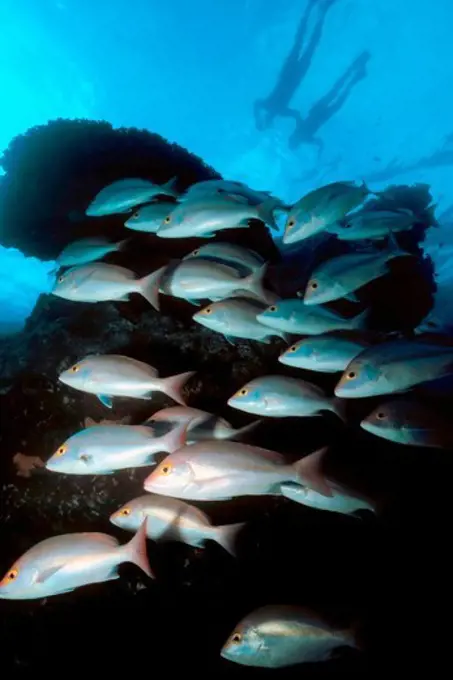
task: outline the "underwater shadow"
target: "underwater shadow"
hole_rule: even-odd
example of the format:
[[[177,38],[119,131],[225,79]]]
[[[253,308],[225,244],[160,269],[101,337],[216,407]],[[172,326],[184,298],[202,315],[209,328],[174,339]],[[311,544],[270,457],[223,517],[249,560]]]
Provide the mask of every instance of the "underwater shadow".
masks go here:
[[[356,86],[361,81],[367,77],[367,63],[371,56],[368,51],[363,51],[351,64],[327,93],[312,106],[305,118],[298,117],[295,129],[288,141],[288,146],[292,151],[304,144],[315,145],[318,149],[318,160],[323,150],[324,146],[322,139],[316,136],[317,132],[342,108]]]
[[[365,173],[364,175],[367,182],[375,182],[386,181],[391,179],[398,175],[417,170],[448,166],[453,165],[453,133],[446,136],[441,147],[436,151],[430,155],[421,158],[417,161],[410,163],[402,163],[394,158],[383,169],[370,173]]]
[[[290,108],[290,102],[309,69],[321,39],[324,23],[328,10],[337,0],[309,0],[305,11],[301,18],[292,48],[283,64],[276,84],[269,96],[263,99],[257,99],[254,103],[254,116],[257,130],[263,131],[269,128],[277,117],[292,118],[298,123],[300,119],[300,112]],[[311,14],[315,8],[319,8],[319,14],[310,39],[307,42],[308,26]]]

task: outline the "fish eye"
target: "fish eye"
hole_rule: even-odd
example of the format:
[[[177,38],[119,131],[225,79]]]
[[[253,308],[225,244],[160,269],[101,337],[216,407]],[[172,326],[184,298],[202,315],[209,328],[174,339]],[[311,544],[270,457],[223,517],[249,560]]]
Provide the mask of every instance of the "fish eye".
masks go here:
[[[351,371],[347,373],[346,377],[348,380],[352,380],[356,378],[357,377],[357,373],[355,371]]]
[[[77,363],[76,365],[72,366],[70,370],[71,370],[71,372],[75,373],[79,371],[80,367]]]
[[[161,468],[161,474],[167,476],[171,473],[172,469],[172,465],[169,463],[165,463]]]
[[[242,640],[242,635],[238,632],[234,632],[230,639],[231,639],[232,644],[240,644]]]
[[[249,390],[246,388],[242,388],[242,389],[238,391],[237,396],[243,397],[248,395]]]
[[[170,223],[171,219],[171,216],[167,216],[164,220],[165,225],[166,224]]]
[[[314,281],[310,281],[308,285],[309,285],[309,289],[310,287],[312,290],[316,290],[318,288],[318,284],[319,285],[317,281],[313,280]]]
[[[295,224],[297,222],[293,219],[292,219],[288,221],[287,226],[288,228],[292,228]]]
[[[297,348],[297,347],[298,346],[294,345],[290,347],[288,351],[292,353],[295,352],[296,352]]]
[[[132,219],[138,219],[139,216],[139,212],[137,211],[132,215]]]
[[[379,412],[376,414],[376,418],[379,420],[384,420],[386,418],[386,414],[383,412]]]
[[[211,307],[207,307],[204,311],[203,309],[203,313],[208,315],[211,314],[212,310],[212,308]]]
[[[125,517],[130,515],[131,513],[131,509],[128,507],[124,507],[119,513],[119,515]]]
[[[0,585],[6,585],[9,583],[13,582],[17,578],[19,573],[18,569],[14,568],[11,568],[6,574],[0,583]]]
[[[277,307],[276,305],[273,305],[269,307],[268,311],[272,312],[276,312],[278,308]]]
[[[60,275],[58,278],[58,283],[62,283],[65,279],[65,276],[64,275]]]
[[[66,452],[67,450],[67,446],[65,445],[61,445],[57,450],[54,455],[58,457],[59,457],[63,456]]]
[[[192,252],[192,256],[197,256],[199,253],[199,249],[197,249]]]

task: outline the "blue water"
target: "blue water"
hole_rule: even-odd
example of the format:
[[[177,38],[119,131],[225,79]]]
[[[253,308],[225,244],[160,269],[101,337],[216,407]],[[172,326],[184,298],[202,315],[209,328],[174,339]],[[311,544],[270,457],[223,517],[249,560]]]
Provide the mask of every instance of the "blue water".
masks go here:
[[[453,203],[451,188],[451,160],[442,166],[436,152],[453,147],[452,97],[453,65],[451,58],[452,0],[378,0],[336,0],[327,13],[322,35],[307,72],[290,103],[305,117],[314,104],[326,97],[354,60],[366,50],[370,53],[366,76],[358,81],[340,107],[317,133],[323,151],[319,158],[317,145],[303,144],[295,151],[287,146],[295,122],[289,118],[277,118],[270,129],[257,131],[253,114],[254,100],[269,95],[292,44],[307,3],[302,0],[165,0],[2,0],[0,7],[0,90],[3,96],[0,117],[0,149],[5,148],[14,136],[57,117],[107,119],[115,126],[136,126],[150,129],[200,155],[226,177],[247,181],[253,188],[271,190],[290,202],[315,185],[338,179],[368,179],[374,189],[392,181],[380,172],[395,161],[403,170],[394,179],[399,182],[429,182],[440,214]],[[0,332],[18,329],[31,312],[40,293],[49,289],[51,263],[41,263],[0,247]],[[428,246],[442,270],[440,277],[448,284],[450,251],[445,247],[438,253],[437,242],[449,243],[448,225],[430,235]]]

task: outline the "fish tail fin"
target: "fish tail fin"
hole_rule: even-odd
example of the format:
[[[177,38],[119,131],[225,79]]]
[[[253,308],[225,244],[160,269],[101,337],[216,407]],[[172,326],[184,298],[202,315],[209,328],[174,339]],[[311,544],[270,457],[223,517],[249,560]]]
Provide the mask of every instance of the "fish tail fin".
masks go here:
[[[235,558],[236,556],[236,550],[235,546],[237,534],[241,531],[245,524],[244,522],[232,524],[215,527],[214,526],[213,539]]]
[[[166,444],[167,442],[166,450],[168,453],[172,453],[182,447],[187,443],[187,439],[188,429],[191,421],[180,424],[173,428],[170,432],[166,437]]]
[[[126,560],[136,565],[146,574],[151,578],[155,578],[154,574],[151,569],[148,558],[147,549],[147,524],[148,518],[146,518],[134,536],[123,548]]]
[[[341,398],[337,397],[333,397],[330,401],[330,410],[338,416],[343,422],[347,422],[346,409],[347,405],[347,401]]]
[[[264,289],[263,280],[267,270],[267,263],[264,263],[262,266],[241,281],[241,288],[248,291],[259,299],[267,303],[268,292]],[[268,303],[272,305],[272,302]]]
[[[163,267],[157,270],[137,281],[138,291],[158,312],[159,308],[159,287],[161,279],[166,267]]]
[[[175,197],[179,194],[179,193],[176,188],[178,178],[179,177],[175,176],[169,180],[165,183],[163,184],[161,188]]]
[[[128,237],[128,238],[122,240],[117,243],[117,249],[118,251],[122,251],[126,249],[130,242],[132,237]]]
[[[351,329],[356,330],[361,330],[366,327],[369,316],[370,310],[366,309],[351,319]]]
[[[274,231],[278,231],[278,226],[275,220],[274,214],[274,210],[278,207],[280,203],[279,199],[270,197],[259,205],[257,207],[258,218],[270,226]]]
[[[191,377],[195,375],[196,371],[189,371],[163,379],[163,391],[176,402],[186,407],[186,403],[182,395],[182,389]]]
[[[414,255],[406,250],[402,249],[399,245],[394,232],[389,227],[388,242],[389,254],[389,258],[403,257],[403,256],[407,257],[409,256],[413,257]]]
[[[301,484],[309,487],[326,497],[333,497],[333,490],[328,484],[322,472],[322,465],[323,459],[328,449],[327,447],[323,447],[306,456],[293,464],[293,468],[296,474],[296,481]]]
[[[257,419],[251,423],[241,428],[232,431],[227,438],[230,439],[236,439],[241,438],[251,433],[262,423],[262,419]]]

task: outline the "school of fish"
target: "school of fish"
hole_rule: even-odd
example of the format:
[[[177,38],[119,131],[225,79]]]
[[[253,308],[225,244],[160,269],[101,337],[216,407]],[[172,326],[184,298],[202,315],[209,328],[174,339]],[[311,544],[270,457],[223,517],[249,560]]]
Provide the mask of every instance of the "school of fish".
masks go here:
[[[140,425],[94,424],[72,434],[49,457],[45,465],[50,474],[109,475],[127,468],[152,467],[136,497],[112,514],[109,522],[134,536],[121,544],[107,533],[74,533],[51,537],[33,546],[13,563],[0,582],[0,599],[22,600],[43,598],[119,578],[118,567],[126,561],[135,564],[150,578],[155,578],[148,560],[147,541],[179,541],[199,549],[214,540],[234,557],[236,538],[244,523],[214,526],[207,514],[190,502],[223,501],[242,496],[275,495],[321,511],[348,515],[378,511],[376,502],[341,486],[322,471],[327,448],[322,447],[290,464],[281,453],[242,442],[266,418],[322,417],[327,411],[336,416],[340,427],[348,424],[348,400],[380,396],[383,402],[359,423],[370,434],[402,445],[450,448],[453,430],[446,419],[407,392],[414,387],[453,375],[453,345],[396,337],[372,340],[366,335],[368,311],[346,318],[322,305],[344,298],[355,302],[362,286],[387,274],[392,259],[414,257],[399,246],[396,235],[413,228],[421,219],[409,209],[373,209],[367,200],[375,194],[364,184],[337,182],[313,190],[290,207],[265,191],[256,191],[239,182],[220,180],[199,181],[184,192],[177,191],[177,177],[160,186],[144,178],[126,178],[101,189],[86,210],[87,218],[125,214],[125,229],[172,239],[196,237],[208,240],[184,257],[140,278],[131,270],[98,260],[127,247],[130,237],[114,244],[103,238],[86,238],[68,245],[57,259],[58,271],[52,295],[76,302],[126,301],[135,293],[142,296],[158,311],[160,295],[174,296],[199,308],[193,314],[194,322],[223,335],[228,342],[285,343],[278,360],[281,365],[312,372],[313,381],[282,374],[277,363],[272,374],[262,375],[242,385],[228,398],[228,407],[253,415],[250,424],[238,429],[220,416],[186,405],[185,388],[194,375],[189,365],[184,373],[163,377],[157,368],[127,356],[112,354],[84,356],[57,376],[65,386],[87,393],[110,409],[116,397],[150,400],[157,391],[166,395],[176,404],[161,410]],[[290,604],[264,606],[240,620],[219,653],[224,659],[247,666],[275,668],[329,659],[339,647],[361,648],[354,630],[336,630],[313,614]],[[354,252],[329,259],[313,269],[305,289],[292,299],[281,299],[264,286],[267,264],[257,252],[228,242],[228,229],[249,227],[249,220],[260,220],[275,232],[278,213],[285,218],[283,244],[294,244],[323,232],[358,245]],[[318,373],[338,374],[332,394],[323,390],[315,383]],[[225,241],[208,239],[225,231]],[[156,454],[167,454],[156,466]]]

